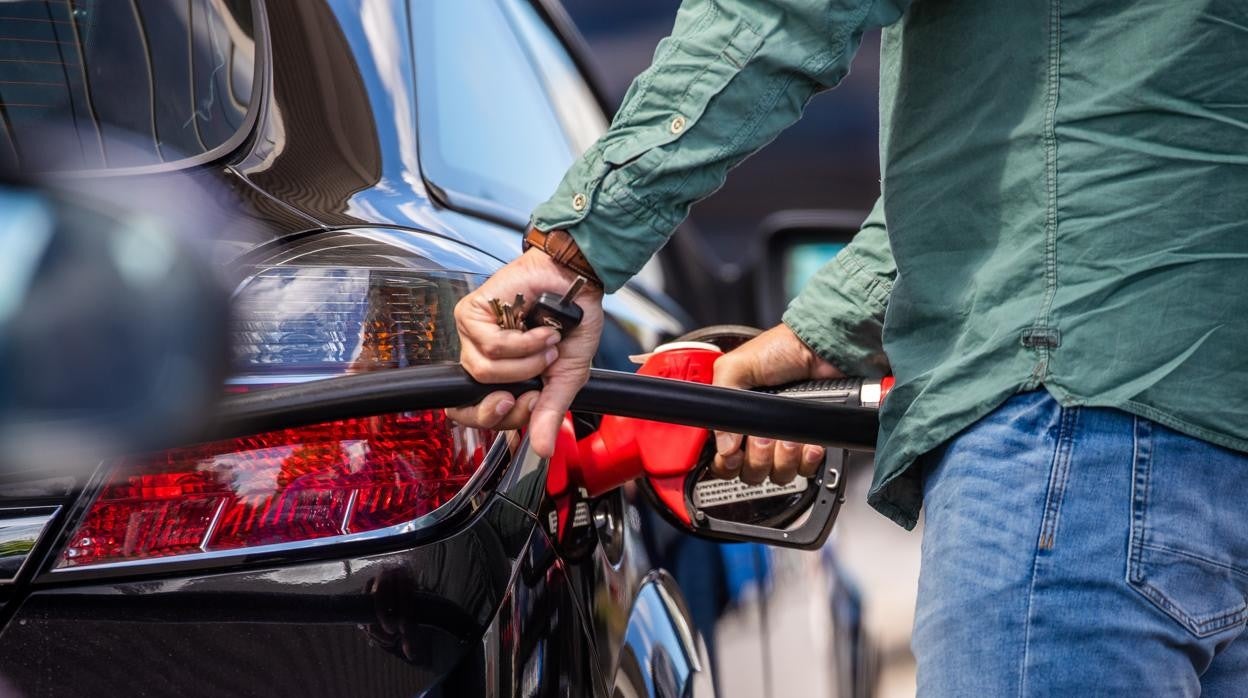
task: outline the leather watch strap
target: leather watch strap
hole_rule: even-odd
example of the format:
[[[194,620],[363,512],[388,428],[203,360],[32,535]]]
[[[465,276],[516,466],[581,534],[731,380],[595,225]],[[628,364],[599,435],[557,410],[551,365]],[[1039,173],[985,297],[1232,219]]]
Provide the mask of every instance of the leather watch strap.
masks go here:
[[[563,230],[555,229],[545,232],[535,228],[530,228],[524,237],[523,249],[527,250],[531,247],[536,247],[546,253],[557,263],[584,277],[589,281],[601,287],[602,283],[590,264],[569,233]]]

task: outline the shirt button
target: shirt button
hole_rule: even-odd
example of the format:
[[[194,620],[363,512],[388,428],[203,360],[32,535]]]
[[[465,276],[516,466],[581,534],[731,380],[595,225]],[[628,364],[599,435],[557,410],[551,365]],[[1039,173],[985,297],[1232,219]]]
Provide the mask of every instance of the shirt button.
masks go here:
[[[572,206],[575,211],[580,212],[586,208],[587,204],[587,197],[582,193],[576,193],[572,199]]]
[[[686,125],[686,118],[680,115],[676,115],[669,124],[669,129],[672,134],[678,134],[682,132]]]

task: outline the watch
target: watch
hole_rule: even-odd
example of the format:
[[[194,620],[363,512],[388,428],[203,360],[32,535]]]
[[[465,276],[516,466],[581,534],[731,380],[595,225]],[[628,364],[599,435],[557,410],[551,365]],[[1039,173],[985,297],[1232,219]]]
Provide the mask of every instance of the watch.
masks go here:
[[[531,226],[523,239],[523,251],[535,247],[547,254],[557,263],[586,278],[586,280],[599,286],[603,286],[602,282],[570,234],[562,229],[554,229],[545,232]]]

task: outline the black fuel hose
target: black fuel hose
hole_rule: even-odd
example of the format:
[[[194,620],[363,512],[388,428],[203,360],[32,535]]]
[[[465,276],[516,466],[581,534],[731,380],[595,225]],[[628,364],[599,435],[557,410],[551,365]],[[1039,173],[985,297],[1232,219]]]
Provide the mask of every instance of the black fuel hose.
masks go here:
[[[573,411],[619,415],[805,443],[815,443],[858,450],[872,450],[876,442],[878,414],[876,409],[797,399],[595,368],[572,404]],[[480,384],[456,364],[442,364],[349,375],[229,396],[221,401],[208,438],[223,439],[329,421],[403,411],[425,410],[474,404],[493,391],[506,390],[516,395],[542,387],[538,380],[502,385]]]

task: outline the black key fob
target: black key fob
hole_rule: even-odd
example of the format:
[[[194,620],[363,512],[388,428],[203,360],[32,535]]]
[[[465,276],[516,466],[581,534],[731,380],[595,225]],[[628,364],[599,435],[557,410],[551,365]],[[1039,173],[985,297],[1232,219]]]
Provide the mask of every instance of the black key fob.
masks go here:
[[[552,327],[565,336],[579,325],[583,317],[583,311],[579,306],[559,294],[546,292],[541,294],[529,309],[524,318],[524,324],[527,329],[534,329],[545,326]]]

